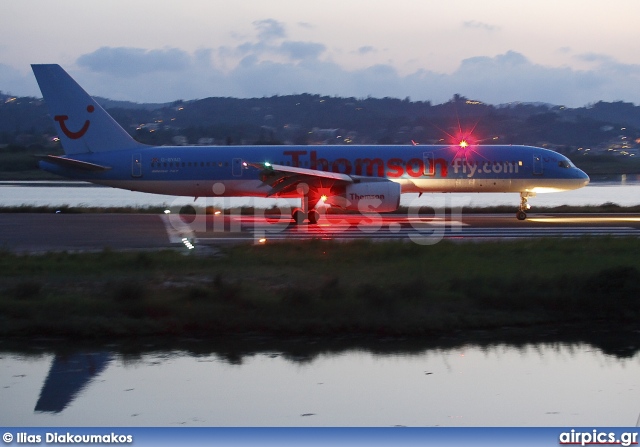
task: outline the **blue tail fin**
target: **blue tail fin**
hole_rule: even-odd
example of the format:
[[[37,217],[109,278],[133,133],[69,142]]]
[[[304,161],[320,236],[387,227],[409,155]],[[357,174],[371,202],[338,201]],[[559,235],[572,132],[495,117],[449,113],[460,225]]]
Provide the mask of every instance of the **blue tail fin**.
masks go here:
[[[91,152],[100,152],[129,149],[133,149],[144,145],[137,142],[90,96],[57,64],[33,64],[32,68],[49,111],[54,121],[54,127],[58,130],[62,145],[66,154],[75,154]]]

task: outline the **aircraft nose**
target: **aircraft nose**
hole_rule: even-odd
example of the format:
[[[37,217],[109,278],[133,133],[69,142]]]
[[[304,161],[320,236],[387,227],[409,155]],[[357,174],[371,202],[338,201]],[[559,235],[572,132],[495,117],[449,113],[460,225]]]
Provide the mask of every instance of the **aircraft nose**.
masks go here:
[[[579,169],[580,179],[581,179],[583,183],[582,186],[586,186],[590,181],[590,177],[583,171]]]
[[[579,189],[589,184],[590,178],[586,173],[577,167],[574,166],[570,169],[564,170],[565,179],[565,183],[569,189]]]

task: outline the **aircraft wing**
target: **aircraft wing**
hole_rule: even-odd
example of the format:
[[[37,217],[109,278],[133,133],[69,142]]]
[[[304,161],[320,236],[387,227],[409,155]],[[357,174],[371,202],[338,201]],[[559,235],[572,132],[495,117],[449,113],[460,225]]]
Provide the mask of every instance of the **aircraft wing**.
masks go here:
[[[306,183],[312,186],[320,183],[324,180],[331,180],[333,184],[338,183],[347,184],[357,182],[357,177],[341,173],[328,172],[312,169],[296,167],[267,163],[257,163],[245,162],[246,165],[261,170],[260,177],[264,184],[271,187],[270,191],[267,193],[267,197],[294,191],[297,185],[301,183]]]

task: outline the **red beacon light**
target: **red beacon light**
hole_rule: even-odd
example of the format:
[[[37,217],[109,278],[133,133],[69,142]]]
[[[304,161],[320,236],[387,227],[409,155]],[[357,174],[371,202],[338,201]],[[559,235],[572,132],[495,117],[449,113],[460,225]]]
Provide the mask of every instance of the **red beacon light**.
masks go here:
[[[464,139],[460,141],[459,146],[462,149],[464,149],[468,147],[469,145],[469,143],[465,140]]]

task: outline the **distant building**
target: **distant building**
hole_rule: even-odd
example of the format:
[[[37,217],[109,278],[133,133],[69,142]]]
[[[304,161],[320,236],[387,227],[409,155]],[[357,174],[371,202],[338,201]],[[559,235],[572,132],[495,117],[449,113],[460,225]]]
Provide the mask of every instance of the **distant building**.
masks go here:
[[[172,138],[173,143],[178,146],[184,146],[188,145],[188,140],[186,136],[178,135]]]
[[[199,138],[197,142],[197,145],[205,146],[209,146],[217,144],[215,138],[207,137],[202,137],[204,138]]]

